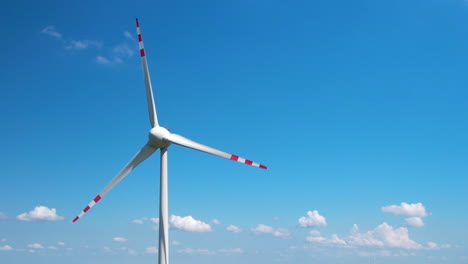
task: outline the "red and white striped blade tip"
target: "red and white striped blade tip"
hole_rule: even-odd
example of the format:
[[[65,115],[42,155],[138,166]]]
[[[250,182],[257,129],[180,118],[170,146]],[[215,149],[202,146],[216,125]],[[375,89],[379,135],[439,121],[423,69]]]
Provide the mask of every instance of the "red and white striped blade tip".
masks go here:
[[[235,161],[249,165],[263,169],[267,169],[267,167],[263,165],[259,164],[249,160],[242,158],[238,156],[234,155],[231,154],[231,155],[230,159],[234,161]]]
[[[73,223],[74,223],[78,220],[90,209],[102,198],[101,195],[97,195],[83,210],[78,216],[76,216],[72,222]]]

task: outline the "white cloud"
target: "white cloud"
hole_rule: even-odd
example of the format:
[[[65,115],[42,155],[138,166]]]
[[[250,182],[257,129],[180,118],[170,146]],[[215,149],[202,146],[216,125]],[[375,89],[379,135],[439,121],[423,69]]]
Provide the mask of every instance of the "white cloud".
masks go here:
[[[139,224],[143,224],[144,223],[143,220],[139,219],[134,219],[136,220],[133,220],[129,223]]]
[[[178,251],[179,253],[190,254],[210,255],[212,255],[216,254],[215,252],[207,249],[200,249],[186,248]]]
[[[346,246],[347,242],[339,237],[338,235],[334,234],[329,239],[322,236],[321,235],[319,231],[315,230],[310,230],[310,235],[306,237],[306,240],[313,243],[318,243],[333,246],[331,245],[342,246]]]
[[[121,44],[116,46],[112,49],[112,51],[113,53],[120,57],[121,56],[131,57],[134,53],[134,50],[130,49],[127,44]]]
[[[27,213],[23,213],[17,216],[17,219],[23,221],[33,221],[37,220],[50,221],[59,221],[64,219],[64,217],[57,215],[56,209],[55,208],[49,209],[48,207],[44,206],[36,206],[34,210]]]
[[[8,245],[3,245],[5,246],[0,246],[0,251],[10,251],[14,249],[12,247]]]
[[[199,220],[195,219],[191,216],[182,217],[174,215],[171,215],[170,220],[171,227],[182,230],[192,232],[208,232],[212,231],[211,226],[208,224]]]
[[[41,30],[41,33],[47,34],[51,36],[56,38],[61,39],[62,37],[61,33],[57,32],[55,28],[55,26],[51,25],[49,26],[48,26]]]
[[[301,227],[308,227],[321,226],[325,226],[327,225],[325,217],[320,215],[318,211],[316,210],[312,211],[309,211],[307,212],[307,216],[300,217],[298,220],[300,228]]]
[[[97,56],[95,61],[100,64],[109,64],[110,62],[110,60],[105,57],[101,56],[97,55],[99,56]]]
[[[384,222],[384,223],[378,226],[373,230],[365,232],[360,232],[358,226],[354,224],[351,234],[348,239],[348,244],[355,246],[369,246],[388,247],[399,248],[414,249],[418,249],[422,248],[422,246],[409,238],[408,229],[404,227],[397,228],[395,229],[391,226]]]
[[[177,245],[181,245],[181,242],[174,240],[172,241],[172,245],[179,246]]]
[[[37,243],[32,243],[34,244],[29,244],[28,247],[31,248],[38,249],[42,249],[44,248],[41,244]]]
[[[390,213],[398,215],[404,215],[414,217],[425,217],[428,215],[426,211],[426,209],[422,203],[416,203],[410,204],[403,202],[402,202],[400,206],[396,205],[391,205],[382,207],[381,210],[384,212]]]
[[[131,40],[135,40],[135,39],[131,33],[127,31],[123,31],[125,32],[123,33],[126,38]]]
[[[220,253],[228,255],[233,254],[242,254],[244,251],[242,249],[238,248],[235,248],[231,249],[218,249],[217,251]]]
[[[58,242],[57,244],[61,246],[64,246],[66,244],[63,242]]]
[[[129,239],[122,237],[115,237],[114,236],[113,241],[118,242],[125,242]]]
[[[219,225],[222,223],[217,219],[213,219],[212,222],[214,224]]]
[[[238,227],[234,225],[230,225],[225,229],[228,231],[236,233],[242,232],[242,230]]]
[[[101,41],[83,40],[71,40],[69,42],[65,48],[67,49],[78,50],[83,50],[92,47],[99,48],[102,46],[102,42]]]
[[[53,250],[58,250],[58,248],[54,246],[49,246],[46,248]]]
[[[430,249],[437,249],[438,247],[438,245],[436,243],[432,242],[428,242],[427,244],[427,248]]]
[[[424,222],[423,222],[422,218],[418,217],[409,217],[411,218],[406,218],[405,220],[408,225],[414,227],[420,227],[424,226]]]
[[[147,247],[145,252],[149,254],[154,254],[158,253],[158,249],[157,248],[153,246],[154,247]]]
[[[137,251],[133,249],[128,249],[127,253],[130,255],[136,255],[137,253]]]
[[[159,224],[159,218],[150,218],[149,220],[154,223],[157,224]]]
[[[276,237],[286,238],[290,238],[290,234],[289,230],[280,228],[276,229],[273,229],[275,228],[262,224],[260,224],[256,227],[250,230],[257,234],[271,234]]]

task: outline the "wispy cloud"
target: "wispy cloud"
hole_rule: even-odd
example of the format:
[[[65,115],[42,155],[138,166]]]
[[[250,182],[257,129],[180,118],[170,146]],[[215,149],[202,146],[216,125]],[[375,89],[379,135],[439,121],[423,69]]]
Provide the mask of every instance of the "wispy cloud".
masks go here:
[[[112,62],[107,58],[103,56],[97,55],[95,61],[99,64],[108,64]]]
[[[114,236],[113,241],[118,242],[125,242],[129,239],[122,237],[115,237]]]
[[[55,38],[60,39],[62,38],[62,34],[57,31],[53,25],[49,25],[41,30],[41,33],[43,33],[51,36]]]
[[[152,246],[153,247],[147,247],[145,251],[146,253],[150,254],[154,254],[158,253],[158,249],[156,247]]]
[[[57,221],[64,220],[64,217],[57,215],[56,209],[54,208],[51,209],[45,206],[37,206],[31,211],[27,213],[26,212],[21,214],[17,216],[17,219],[21,221],[34,221],[38,220],[47,221]]]
[[[28,247],[31,248],[38,249],[42,249],[45,247],[38,243],[32,243],[34,244],[29,244]]]
[[[192,254],[209,255],[214,255],[217,253],[213,251],[212,250],[204,249],[197,249],[189,248],[185,248],[178,251],[179,253],[188,254]]]
[[[69,50],[83,50],[92,47],[98,48],[102,47],[102,43],[101,41],[83,40],[70,40],[65,48]]]
[[[245,252],[240,248],[234,248],[232,249],[219,249],[216,251],[224,255],[241,254]]]
[[[130,32],[124,31],[123,33],[125,40],[118,44],[112,46],[104,47],[103,41],[99,40],[80,39],[72,38],[67,38],[63,37],[62,33],[58,32],[55,27],[56,26],[51,25],[44,28],[39,32],[53,37],[58,40],[62,43],[65,50],[74,51],[79,51],[96,49],[100,49],[100,54],[94,56],[94,61],[99,64],[104,65],[109,65],[123,63],[125,59],[132,57],[135,53],[135,49],[129,48],[133,45],[129,45],[131,40],[135,45],[135,39]]]
[[[234,225],[229,225],[226,229],[226,230],[231,232],[236,233],[242,232],[242,230],[238,227]]]
[[[125,32],[123,33],[126,38],[130,40],[134,41],[135,39],[131,33],[127,31],[123,31]]]

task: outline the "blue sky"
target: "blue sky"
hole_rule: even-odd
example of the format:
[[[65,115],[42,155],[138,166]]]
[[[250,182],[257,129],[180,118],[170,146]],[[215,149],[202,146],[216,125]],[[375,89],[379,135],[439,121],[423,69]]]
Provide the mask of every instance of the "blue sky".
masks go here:
[[[0,203],[0,263],[149,263],[157,260],[157,226],[153,221],[158,212],[159,166],[158,153],[139,166],[76,224],[69,223],[146,142],[149,126],[144,87],[134,23],[135,16],[140,19],[151,74],[160,125],[189,138],[267,165],[269,169],[264,171],[177,146],[169,148],[169,213],[171,217],[171,263],[468,263],[467,194],[468,123],[467,112],[468,5],[464,0],[328,1],[151,1],[139,3],[90,1],[10,1],[1,8],[0,77],[1,166]]]

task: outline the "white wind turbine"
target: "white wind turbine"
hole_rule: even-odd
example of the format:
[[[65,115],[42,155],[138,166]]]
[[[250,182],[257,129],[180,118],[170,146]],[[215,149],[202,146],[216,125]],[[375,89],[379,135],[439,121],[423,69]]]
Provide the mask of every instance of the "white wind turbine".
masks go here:
[[[156,112],[148,66],[138,19],[136,20],[137,31],[145,84],[150,122],[152,127],[149,133],[149,140],[143,147],[130,161],[110,182],[83,210],[72,222],[76,222],[106,194],[138,165],[152,155],[157,149],[161,149],[160,166],[160,197],[159,220],[159,264],[169,264],[168,215],[168,198],[167,175],[167,150],[170,145],[174,144],[204,152],[217,156],[264,169],[268,167],[226,152],[201,144],[176,134],[169,132],[166,128],[159,126]]]

